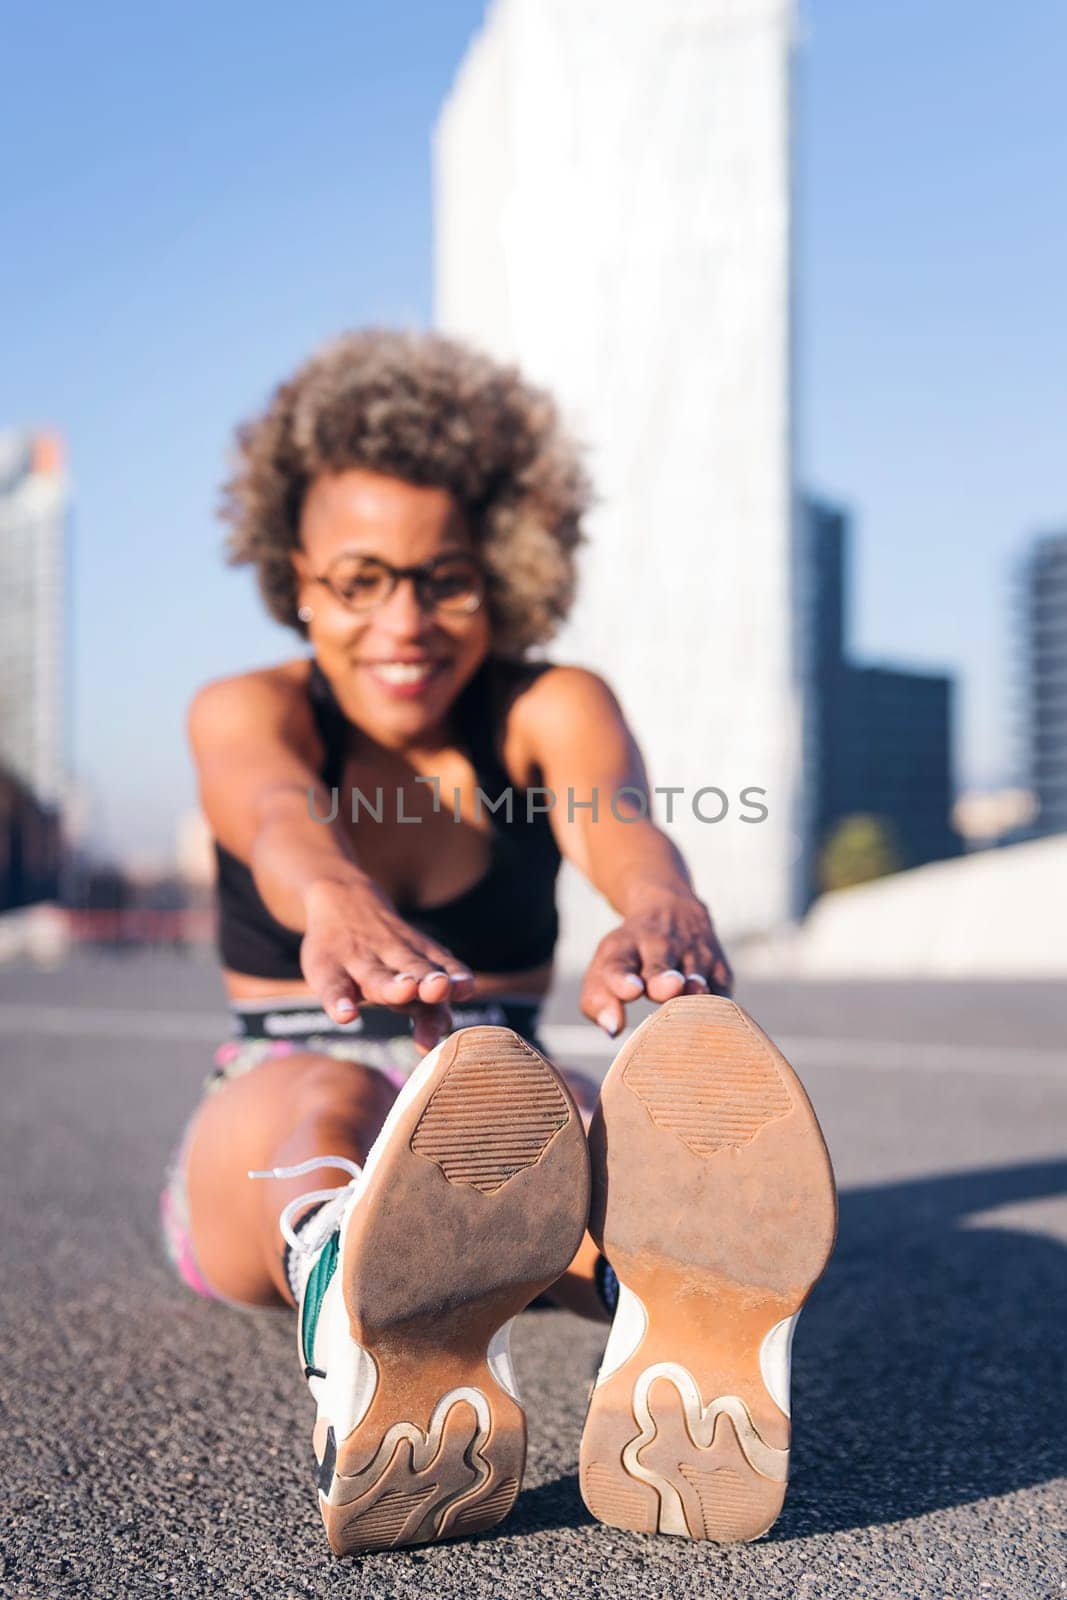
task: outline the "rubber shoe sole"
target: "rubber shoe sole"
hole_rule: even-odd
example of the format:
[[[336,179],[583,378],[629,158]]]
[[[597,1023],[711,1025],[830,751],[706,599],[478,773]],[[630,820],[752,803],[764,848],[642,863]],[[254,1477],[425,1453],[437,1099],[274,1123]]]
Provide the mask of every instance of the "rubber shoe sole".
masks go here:
[[[589,1203],[589,1157],[581,1117],[562,1079],[535,1050],[510,1029],[475,1025],[445,1038],[429,1073],[391,1116],[367,1166],[359,1197],[342,1224],[339,1268],[350,1334],[374,1364],[376,1379],[369,1407],[347,1437],[339,1440],[328,1416],[320,1415],[315,1431],[320,1505],[331,1547],[339,1555],[472,1534],[502,1521],[518,1495],[525,1461],[526,1428],[505,1348],[507,1323],[566,1269],[584,1235]]]
[[[838,1220],[831,1162],[812,1107],[798,1077],[768,1038],[737,1004],[721,997],[684,996],[668,1001],[644,1021],[622,1048],[605,1081],[589,1133],[593,1185],[590,1229],[621,1281],[619,1302],[584,1428],[580,1457],[580,1492],[594,1518],[618,1528],[722,1541],[750,1540],[767,1531],[781,1511],[788,1477],[790,1348],[795,1318],[831,1254]]]

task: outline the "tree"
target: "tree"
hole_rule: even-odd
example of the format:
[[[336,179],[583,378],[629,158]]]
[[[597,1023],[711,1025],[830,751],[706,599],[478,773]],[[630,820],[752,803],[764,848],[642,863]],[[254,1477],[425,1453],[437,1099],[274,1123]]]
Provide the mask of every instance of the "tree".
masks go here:
[[[858,814],[844,817],[834,825],[825,840],[820,854],[819,875],[820,888],[824,891],[840,889],[875,880],[900,870],[904,863],[894,829],[887,819],[873,814]]]

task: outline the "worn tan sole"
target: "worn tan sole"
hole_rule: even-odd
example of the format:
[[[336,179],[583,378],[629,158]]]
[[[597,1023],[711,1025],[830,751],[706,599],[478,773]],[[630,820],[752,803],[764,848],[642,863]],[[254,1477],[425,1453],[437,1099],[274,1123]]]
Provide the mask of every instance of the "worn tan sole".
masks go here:
[[[609,1071],[589,1133],[593,1181],[590,1229],[624,1286],[581,1439],[580,1482],[583,1499],[595,1518],[616,1527],[723,1541],[752,1540],[771,1527],[784,1502],[789,1462],[788,1366],[793,1320],[827,1263],[836,1234],[836,1196],[830,1160],[814,1113],[797,1075],[757,1025],[733,1001],[711,996],[682,996],[665,1003],[634,1032]]]
[[[351,1334],[374,1361],[378,1380],[369,1409],[350,1434],[338,1442],[322,1415],[315,1429],[321,1508],[332,1550],[344,1554],[474,1533],[497,1523],[510,1511],[519,1489],[525,1458],[525,1418],[498,1359],[491,1368],[487,1352],[495,1333],[565,1270],[582,1237],[588,1215],[589,1179],[588,1153],[580,1115],[562,1079],[536,1051],[510,1029],[477,1025],[448,1036],[428,1077],[389,1129],[367,1174],[365,1190],[345,1225],[339,1268]]]

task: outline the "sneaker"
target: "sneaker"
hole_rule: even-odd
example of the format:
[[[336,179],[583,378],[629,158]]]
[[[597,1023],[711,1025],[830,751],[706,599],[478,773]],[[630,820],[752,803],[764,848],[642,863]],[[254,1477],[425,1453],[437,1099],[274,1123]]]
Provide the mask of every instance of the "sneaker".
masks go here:
[[[340,1164],[353,1172],[352,1181],[341,1190],[317,1190],[286,1206],[282,1222],[296,1276],[299,1354],[318,1411],[313,1436],[319,1502],[331,1547],[339,1555],[475,1533],[504,1519],[517,1497],[525,1460],[525,1422],[507,1349],[511,1319],[564,1271],[582,1239],[588,1215],[588,1154],[580,1116],[565,1084],[538,1052],[508,1028],[475,1025],[449,1034],[424,1058],[395,1101],[362,1169],[324,1157],[268,1174],[280,1177]],[[296,1211],[305,1210],[306,1226],[291,1227]]]
[[[593,1188],[590,1229],[618,1277],[618,1303],[586,1419],[580,1454],[580,1487],[593,1516],[614,1527],[721,1541],[753,1540],[770,1528],[782,1508],[788,1475],[790,1435],[790,1350],[797,1313],[826,1266],[836,1234],[836,1195],[830,1160],[817,1120],[799,1079],[772,1043],[739,1006],[724,997],[682,996],[668,1001],[642,1023],[622,1048],[606,1078],[589,1133]]]

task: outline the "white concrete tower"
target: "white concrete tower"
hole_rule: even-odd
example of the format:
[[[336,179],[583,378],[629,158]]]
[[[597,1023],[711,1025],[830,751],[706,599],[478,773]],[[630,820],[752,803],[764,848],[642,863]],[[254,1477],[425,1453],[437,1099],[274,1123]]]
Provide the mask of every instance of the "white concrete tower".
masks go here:
[[[29,787],[38,802],[51,806],[61,803],[67,783],[66,670],[65,660],[67,536],[71,493],[60,439],[55,434],[16,430],[0,431],[0,767]]]
[[[548,654],[602,671],[619,694],[657,786],[681,788],[670,827],[723,931],[735,937],[780,925],[793,911],[801,843],[804,699],[793,526],[791,422],[790,141],[791,0],[495,0],[466,55],[435,132],[436,316],[440,327],[518,365],[554,392],[570,425],[586,443],[600,503],[590,522],[577,611]],[[566,875],[562,965],[579,966],[614,918]],[[692,797],[710,785],[725,792],[730,810],[720,822],[700,821]],[[747,787],[765,790],[766,820],[755,823],[739,796]],[[704,817],[716,817],[723,800],[707,792],[696,803]]]

